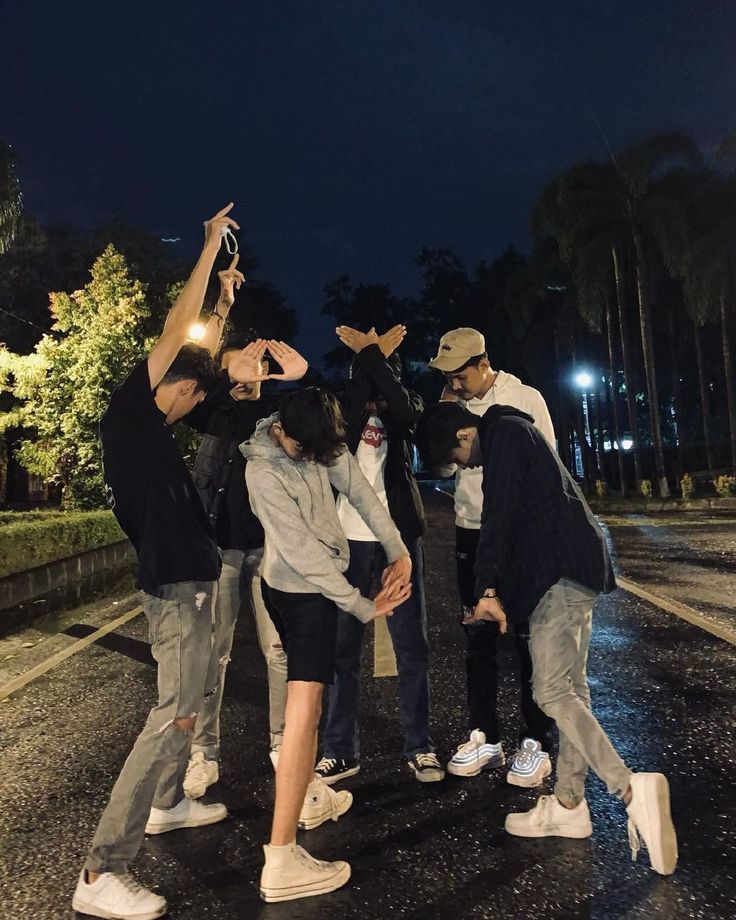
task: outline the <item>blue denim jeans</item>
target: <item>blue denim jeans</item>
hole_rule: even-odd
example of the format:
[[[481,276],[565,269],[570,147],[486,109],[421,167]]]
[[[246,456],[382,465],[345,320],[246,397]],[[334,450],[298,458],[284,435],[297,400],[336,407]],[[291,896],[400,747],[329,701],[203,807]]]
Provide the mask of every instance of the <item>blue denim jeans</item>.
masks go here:
[[[411,597],[394,611],[387,621],[397,661],[398,672],[400,717],[404,733],[404,753],[408,758],[419,752],[433,751],[433,747],[429,732],[430,691],[428,675],[429,652],[424,584],[424,561],[422,541],[419,537],[409,548],[413,565]],[[329,689],[322,740],[323,756],[346,759],[360,759],[360,710],[361,654],[364,626],[356,617],[339,610],[338,615],[335,682]],[[345,577],[367,597],[380,582],[380,575],[387,563],[381,544],[371,541],[349,541],[350,563]]]

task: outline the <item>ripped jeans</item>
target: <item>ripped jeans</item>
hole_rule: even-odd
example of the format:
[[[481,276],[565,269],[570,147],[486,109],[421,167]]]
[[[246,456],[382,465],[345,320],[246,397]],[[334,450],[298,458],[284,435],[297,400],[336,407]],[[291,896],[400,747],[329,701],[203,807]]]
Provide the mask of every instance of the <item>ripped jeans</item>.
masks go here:
[[[215,704],[218,679],[218,660],[214,653],[214,615],[218,582],[185,582],[160,586],[160,597],[143,594],[143,608],[148,621],[152,653],[158,664],[158,704],[151,710],[114,786],[107,806],[99,822],[86,862],[86,869],[93,872],[124,872],[137,853],[143,840],[151,806],[166,809],[174,807],[184,798],[182,784],[190,752],[192,733],[176,727],[173,721],[203,714]]]
[[[222,568],[215,608],[214,645],[213,653],[219,669],[217,689],[212,705],[208,704],[197,721],[192,741],[192,752],[201,751],[207,760],[219,760],[220,736],[220,714],[227,668],[232,650],[234,633],[241,605],[250,610],[254,617],[259,645],[266,662],[269,693],[270,748],[280,748],[283,736],[287,689],[287,659],[278,634],[265,606],[262,595],[259,571],[264,549],[258,548],[246,552],[234,549],[222,550]]]

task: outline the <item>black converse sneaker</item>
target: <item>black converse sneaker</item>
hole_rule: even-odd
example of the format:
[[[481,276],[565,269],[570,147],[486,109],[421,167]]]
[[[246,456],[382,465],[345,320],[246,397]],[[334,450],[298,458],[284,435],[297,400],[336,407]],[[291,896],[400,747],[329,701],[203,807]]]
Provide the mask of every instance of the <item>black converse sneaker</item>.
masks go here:
[[[315,774],[324,781],[327,785],[331,785],[341,780],[357,774],[360,770],[360,765],[358,759],[345,759],[329,757],[323,757],[319,762],[315,768]]]
[[[408,765],[415,775],[416,779],[422,782],[437,782],[443,780],[445,776],[445,772],[440,763],[436,755],[432,752],[420,752],[408,760]]]

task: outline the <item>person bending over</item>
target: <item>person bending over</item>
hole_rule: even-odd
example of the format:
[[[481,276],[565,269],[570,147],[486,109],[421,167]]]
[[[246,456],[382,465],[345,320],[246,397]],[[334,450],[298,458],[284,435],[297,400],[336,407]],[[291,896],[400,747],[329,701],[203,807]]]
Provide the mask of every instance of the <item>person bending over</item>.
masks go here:
[[[195,268],[166,319],[163,333],[145,360],[138,364],[114,393],[100,424],[106,496],[115,516],[137,551],[137,587],[142,589],[153,654],[158,666],[158,698],[115,784],[96,831],[73,897],[73,909],[94,917],[137,920],[160,917],[167,912],[166,900],[141,886],[126,873],[145,835],[221,822],[228,815],[223,804],[202,805],[185,797],[182,788],[192,735],[199,714],[212,704],[218,662],[212,657],[212,616],[220,565],[215,537],[169,426],[188,414],[218,382],[216,369],[206,349],[185,344],[192,324],[198,319],[210,273],[221,244],[223,232],[238,225],[229,215],[231,204],[205,224],[205,245]],[[262,378],[253,356],[242,353],[229,367],[234,382],[250,383]]]
[[[592,711],[586,669],[592,626],[592,612],[597,596],[616,587],[605,539],[580,490],[544,436],[535,427],[530,416],[510,407],[492,406],[481,419],[457,403],[441,403],[426,410],[418,425],[417,444],[429,469],[456,463],[461,469],[483,467],[483,514],[475,568],[475,603],[471,620],[497,623],[503,634],[509,620],[529,618],[534,698],[542,710],[557,723],[560,741],[554,796],[541,796],[531,811],[507,815],[505,830],[515,836],[587,838],[593,833],[585,793],[585,780],[590,766],[605,783],[609,791],[625,803],[629,820],[629,839],[634,859],[643,840],[653,869],[664,876],[674,872],[677,861],[677,840],[671,817],[668,780],[661,773],[632,773],[617,753]]]
[[[347,862],[318,862],[296,843],[297,825],[307,830],[347,812],[353,798],[347,790],[337,793],[314,776],[317,737],[324,687],[333,681],[338,607],[365,622],[388,614],[411,594],[412,561],[397,529],[346,446],[346,432],[336,397],[312,386],[287,396],[279,413],[259,422],[254,436],[240,447],[247,461],[246,478],[251,506],[266,531],[261,583],[266,604],[287,652],[288,690],[284,734],[276,775],[276,795],[270,843],[264,847],[265,863],[261,874],[260,893],[265,901],[282,901],[326,893],[344,885],[351,875]],[[333,489],[347,497],[382,544],[388,563],[382,577],[383,586],[374,600],[368,599],[344,577],[349,561],[348,545],[337,515]]]

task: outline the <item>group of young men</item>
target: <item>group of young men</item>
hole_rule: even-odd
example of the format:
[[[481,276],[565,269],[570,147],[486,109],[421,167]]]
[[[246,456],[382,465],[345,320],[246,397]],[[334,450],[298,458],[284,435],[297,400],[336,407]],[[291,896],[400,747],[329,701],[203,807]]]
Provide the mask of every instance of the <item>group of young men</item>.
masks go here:
[[[360,770],[360,653],[366,623],[385,615],[397,659],[399,704],[407,769],[421,783],[445,778],[430,735],[429,651],[422,540],[427,526],[411,460],[415,442],[428,470],[457,471],[455,496],[457,573],[466,650],[469,732],[447,764],[447,772],[465,778],[506,764],[497,712],[497,641],[511,622],[520,664],[522,731],[506,777],[515,786],[538,787],[551,772],[552,727],[560,731],[554,795],[541,797],[532,811],[508,815],[505,829],[513,835],[585,838],[593,833],[583,788],[589,766],[627,806],[632,854],[644,843],[655,871],[670,875],[678,860],[666,778],[658,773],[631,773],[591,712],[586,669],[593,603],[615,586],[604,535],[555,451],[554,429],[542,396],[511,375],[491,368],[482,334],[464,327],[444,334],[430,366],[445,376],[441,401],[428,407],[402,384],[398,349],[407,331],[402,325],[380,334],[337,326],[338,338],[354,353],[347,382],[338,399],[292,347],[245,332],[221,335],[242,278],[235,259],[219,277],[222,292],[199,345],[188,344],[223,237],[237,227],[229,205],[205,224],[205,246],[153,349],[116,390],[100,425],[107,499],[138,553],[138,581],[158,672],[158,699],[120,774],[93,840],[72,901],[76,910],[109,920],[152,920],[167,912],[167,900],[138,884],[127,872],[146,835],[216,823],[227,817],[225,805],[200,801],[219,776],[220,709],[238,612],[245,603],[252,611],[268,674],[271,761],[275,771],[275,812],[260,881],[261,898],[272,903],[331,892],[348,882],[349,864],[316,860],[296,841],[297,833],[340,818],[352,805],[352,793],[332,787]],[[203,436],[191,475],[169,428],[184,416]],[[278,399],[260,394],[267,379],[296,382]],[[323,693],[329,688],[322,728]]]

